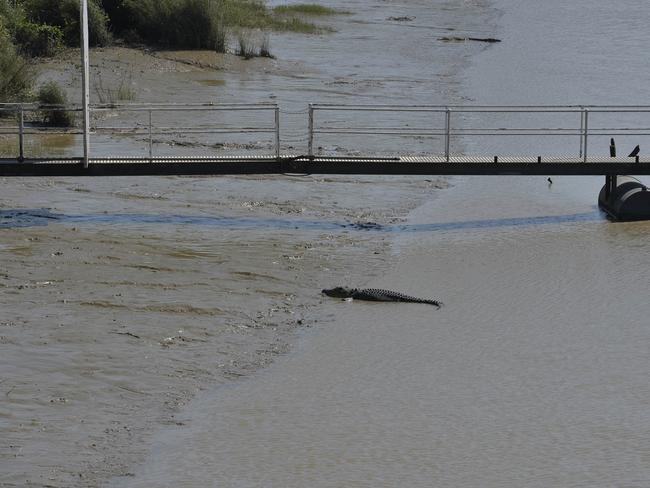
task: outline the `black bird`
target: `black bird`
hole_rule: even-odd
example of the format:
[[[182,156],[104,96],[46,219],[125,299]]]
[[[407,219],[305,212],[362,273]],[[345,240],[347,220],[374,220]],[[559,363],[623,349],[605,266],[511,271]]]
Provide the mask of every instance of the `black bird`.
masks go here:
[[[639,154],[640,150],[640,146],[638,144],[632,151],[629,155],[628,157],[635,157]]]
[[[547,180],[549,184],[549,186],[553,184],[553,182],[551,178],[549,177],[548,176]]]
[[[616,148],[614,138],[611,138],[610,147],[610,157],[616,157]]]

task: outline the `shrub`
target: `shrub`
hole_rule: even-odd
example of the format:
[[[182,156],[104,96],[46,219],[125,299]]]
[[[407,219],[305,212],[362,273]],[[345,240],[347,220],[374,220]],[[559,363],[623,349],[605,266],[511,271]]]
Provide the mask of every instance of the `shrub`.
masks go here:
[[[80,46],[80,0],[24,0],[25,11],[29,21],[39,24],[45,24],[60,27],[65,43],[70,46]],[[103,46],[110,43],[111,39],[108,27],[108,17],[96,0],[88,0],[89,28],[89,44],[93,46]]]
[[[25,22],[18,25],[14,36],[22,51],[30,56],[53,56],[63,46],[63,33],[59,27],[48,25]]]
[[[308,33],[322,32],[329,29],[319,27],[283,12],[277,14],[267,8],[262,0],[104,0],[104,4],[111,19],[112,25],[116,32],[131,39],[139,38],[146,42],[168,47],[194,49],[212,49],[218,52],[226,52],[226,28],[263,29],[286,30]]]
[[[11,35],[15,30],[16,25],[26,20],[25,15],[21,6],[10,0],[0,0],[0,18],[4,24],[4,26]]]
[[[64,107],[67,103],[67,95],[56,82],[50,81],[41,86],[38,93],[37,98],[41,106],[41,111],[43,118],[43,124],[58,127],[69,127],[74,125],[74,113],[60,109]]]
[[[268,35],[259,35],[259,32],[255,33],[243,30],[238,33],[237,40],[237,47],[235,53],[245,59],[251,59],[255,57],[263,57],[274,58],[270,51],[270,44]]]
[[[224,29],[220,20],[218,2],[213,2],[209,0],[124,0],[122,7],[129,11],[132,24],[123,27],[135,30],[143,40],[163,46],[190,49],[209,49],[221,52],[225,51],[226,38]]]
[[[33,69],[18,53],[12,42],[9,34],[2,23],[0,18],[0,102],[4,103],[11,102],[22,102],[27,100],[31,91],[35,74]]]

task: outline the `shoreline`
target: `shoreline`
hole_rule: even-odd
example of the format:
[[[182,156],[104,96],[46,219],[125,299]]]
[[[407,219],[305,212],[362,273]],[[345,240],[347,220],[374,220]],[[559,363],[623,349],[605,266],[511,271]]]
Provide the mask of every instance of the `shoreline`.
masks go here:
[[[107,222],[80,221],[0,230],[0,250],[7,265],[0,279],[3,307],[0,326],[4,405],[0,410],[2,438],[6,440],[0,455],[3,486],[97,486],[115,476],[130,476],[129,468],[145,455],[148,438],[161,427],[176,423],[176,414],[199,392],[250,374],[290,349],[296,329],[320,325],[325,318],[312,317],[311,309],[321,301],[321,287],[371,279],[387,267],[387,234],[354,226],[371,221],[379,226],[401,221],[410,209],[426,199],[430,190],[447,186],[442,179],[429,183],[377,179],[349,180],[278,178],[240,178],[200,179],[187,178],[131,179],[130,187],[111,192],[110,183],[93,180],[4,180],[3,208],[54,202],[53,210],[64,215],[107,215],[97,209],[83,210],[86,196],[112,208]],[[270,220],[271,228],[237,228],[165,224],[165,215],[214,215]],[[207,185],[211,180],[219,183],[221,200],[212,211],[209,202],[193,200],[201,191],[189,187]],[[297,229],[272,228],[278,217],[296,222]],[[387,204],[379,208],[369,201],[377,190],[384,192]],[[138,223],[138,215],[161,215],[159,224]],[[327,223],[326,230],[300,226],[303,221]],[[297,198],[286,201],[273,196],[285,194],[289,184]],[[116,225],[109,223],[112,214],[134,217]],[[336,208],[329,208],[324,192],[339,198]],[[241,195],[267,193],[253,202]],[[340,230],[332,230],[332,222],[339,224]]]

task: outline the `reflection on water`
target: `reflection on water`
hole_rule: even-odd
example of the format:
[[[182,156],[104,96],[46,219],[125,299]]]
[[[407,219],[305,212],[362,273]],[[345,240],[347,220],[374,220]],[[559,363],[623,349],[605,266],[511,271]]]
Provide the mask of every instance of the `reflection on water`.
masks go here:
[[[52,157],[61,157],[74,155],[76,141],[78,136],[71,134],[51,134],[44,133],[35,135],[26,135],[24,141],[24,155],[27,158]],[[0,157],[11,158],[17,158],[19,155],[19,148],[18,135],[14,136],[4,136],[0,137]]]

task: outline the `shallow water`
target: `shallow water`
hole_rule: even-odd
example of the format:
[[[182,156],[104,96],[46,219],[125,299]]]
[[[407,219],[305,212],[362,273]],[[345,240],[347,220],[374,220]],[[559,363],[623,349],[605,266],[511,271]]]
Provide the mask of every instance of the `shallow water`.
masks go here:
[[[319,313],[333,319],[304,335],[296,351],[267,370],[240,383],[201,396],[183,414],[187,425],[158,433],[147,463],[135,471],[135,476],[115,481],[116,486],[321,487],[433,486],[540,487],[554,486],[645,487],[650,483],[650,433],[647,346],[649,340],[647,291],[650,281],[644,265],[650,260],[649,223],[610,223],[596,210],[596,195],[603,182],[599,177],[556,177],[549,187],[545,177],[455,177],[454,186],[412,213],[410,220],[394,238],[394,252],[388,273],[378,278],[352,276],[354,286],[377,286],[440,299],[447,305],[439,311],[426,305],[384,304],[327,300]],[[473,58],[473,65],[462,73],[462,94],[479,103],[637,103],[647,89],[648,68],[632,62],[644,58],[645,30],[628,26],[650,13],[643,1],[612,6],[610,2],[500,2],[495,4],[503,13],[497,33],[505,42]],[[608,68],[612,59],[639,67],[628,77]]]

